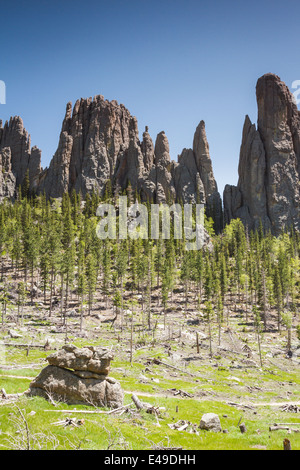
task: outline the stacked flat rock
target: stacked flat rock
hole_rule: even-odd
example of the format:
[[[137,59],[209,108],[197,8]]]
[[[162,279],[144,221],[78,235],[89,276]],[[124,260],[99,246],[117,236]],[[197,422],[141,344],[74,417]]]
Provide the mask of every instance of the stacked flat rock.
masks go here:
[[[95,406],[115,408],[122,406],[124,396],[123,391],[119,383],[114,378],[108,377],[110,369],[110,363],[113,358],[111,351],[100,347],[89,347],[79,348],[73,345],[66,345],[59,351],[47,357],[49,363],[31,383],[27,394],[31,396],[41,396],[45,398],[51,398],[55,400],[62,400],[70,404],[90,404]]]

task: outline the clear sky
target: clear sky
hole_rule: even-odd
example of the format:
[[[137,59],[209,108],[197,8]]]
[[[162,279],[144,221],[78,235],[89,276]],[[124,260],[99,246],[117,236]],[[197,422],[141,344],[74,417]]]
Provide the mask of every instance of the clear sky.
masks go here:
[[[300,0],[248,0],[209,1],[195,0],[59,0],[0,1],[0,36],[1,44],[0,77],[6,84],[6,105],[0,105],[0,118],[4,121],[15,115],[20,115],[31,137],[31,142],[42,149],[42,165],[47,167],[56,149],[67,102],[100,94],[110,100],[115,99],[126,106],[138,119],[140,138],[146,124],[154,141],[159,131],[164,130],[169,140],[171,157],[175,161],[184,147],[191,147],[195,130],[200,120],[204,120],[216,179],[221,194],[226,183],[236,184],[239,153],[243,123],[246,113],[254,123],[257,118],[255,87],[257,79],[266,72],[276,73],[290,88],[294,80],[300,80]]]

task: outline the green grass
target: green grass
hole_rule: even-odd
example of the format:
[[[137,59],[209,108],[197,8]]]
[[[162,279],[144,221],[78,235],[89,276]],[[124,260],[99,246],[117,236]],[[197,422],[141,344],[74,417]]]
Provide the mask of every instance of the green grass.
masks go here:
[[[65,414],[54,410],[93,410],[90,406],[72,406],[62,403],[55,407],[42,398],[22,398],[16,403],[19,409],[14,404],[0,405],[0,444],[2,449],[24,447],[27,441],[21,441],[22,433],[17,432],[21,425],[19,408],[23,412],[29,431],[30,448],[61,449],[116,449],[149,450],[159,446],[181,447],[185,450],[245,450],[263,447],[268,450],[281,450],[283,446],[283,439],[289,437],[293,450],[300,450],[300,433],[287,434],[286,430],[270,432],[268,427],[275,423],[299,423],[300,429],[300,421],[297,414],[279,411],[278,407],[258,406],[252,409],[239,409],[226,403],[232,401],[247,402],[276,401],[281,393],[285,400],[299,400],[300,387],[294,387],[300,383],[297,371],[285,372],[279,369],[238,369],[222,366],[222,357],[216,357],[200,365],[192,361],[188,363],[187,367],[181,366],[182,372],[169,369],[163,365],[150,364],[145,372],[147,357],[160,357],[163,362],[171,363],[163,347],[157,345],[150,350],[141,349],[134,352],[134,361],[130,365],[128,352],[124,353],[116,338],[116,346],[123,354],[116,353],[111,369],[111,376],[119,380],[125,393],[124,404],[132,404],[130,391],[135,391],[143,401],[165,408],[160,417],[158,428],[155,416],[143,412],[132,415],[126,412],[121,416],[98,414]],[[0,371],[0,389],[4,388],[7,393],[21,393],[28,389],[31,378],[35,377],[46,364],[45,359],[52,351],[32,349],[27,357],[26,350],[9,347],[5,349],[5,364],[10,365],[15,364],[19,369],[8,370],[4,368]],[[222,429],[227,429],[229,433],[215,433],[198,429],[199,435],[170,429],[169,425],[183,419],[199,425],[202,415],[208,412],[217,413],[220,417]],[[85,419],[84,425],[77,428],[69,427],[56,427],[53,423],[68,416]],[[166,391],[171,388],[179,389],[193,394],[195,398],[166,397]],[[92,341],[81,338],[73,342],[78,346],[99,344],[99,340]],[[245,422],[248,431],[242,435],[238,426],[240,422]],[[28,369],[20,367],[31,364],[41,364]],[[147,377],[148,383],[141,383],[141,374]],[[286,393],[291,387],[293,394],[289,399]],[[250,393],[250,386],[262,388]],[[101,339],[101,345],[105,347],[106,341]],[[200,376],[194,378],[186,372]],[[110,338],[106,345],[113,345]],[[151,379],[159,379],[157,383]]]
[[[263,446],[268,450],[281,450],[283,440],[287,435],[286,431],[269,432],[270,420],[274,419],[274,412],[268,408],[258,417],[252,411],[244,413],[223,403],[211,401],[198,402],[192,399],[162,398],[149,397],[146,401],[166,408],[159,420],[160,428],[156,424],[156,418],[152,415],[142,412],[133,417],[126,414],[120,416],[89,414],[67,414],[45,411],[50,409],[55,410],[75,409],[79,410],[92,409],[87,406],[69,406],[65,404],[60,404],[55,408],[42,398],[37,397],[32,399],[23,399],[18,402],[18,406],[22,411],[28,424],[31,446],[38,449],[41,444],[43,448],[70,449],[78,448],[85,449],[144,449],[148,450],[159,444],[164,446],[181,447],[186,450],[202,450],[206,449],[215,450],[245,450],[252,449],[256,446]],[[229,433],[216,433],[198,429],[199,435],[170,429],[167,423],[173,423],[183,419],[199,425],[202,414],[209,411],[218,414],[221,421],[222,429],[227,429]],[[15,438],[15,446],[20,445],[20,435],[17,431],[16,418],[20,416],[17,408],[12,405],[0,407],[0,443],[3,449],[11,448],[11,437]],[[68,427],[57,427],[52,424],[63,419],[67,416],[72,416],[78,419],[84,418],[84,424],[78,428]],[[288,436],[291,441],[293,450],[300,450],[300,438],[294,433]],[[241,421],[246,424],[247,430],[246,434],[241,434],[238,425]],[[125,395],[125,403],[130,403],[130,395]],[[287,414],[289,423],[297,419]],[[36,413],[31,415],[32,410]]]
[[[0,362],[8,365],[12,365],[16,364],[21,365],[25,365],[40,362],[46,359],[46,357],[54,351],[46,351],[38,349],[30,349],[28,353],[26,348],[9,347],[6,345],[4,353],[4,359]]]
[[[22,393],[28,389],[29,387],[30,382],[30,378],[28,379],[18,379],[7,377],[0,377],[0,389],[4,388],[6,392],[6,393],[11,394],[18,393]]]

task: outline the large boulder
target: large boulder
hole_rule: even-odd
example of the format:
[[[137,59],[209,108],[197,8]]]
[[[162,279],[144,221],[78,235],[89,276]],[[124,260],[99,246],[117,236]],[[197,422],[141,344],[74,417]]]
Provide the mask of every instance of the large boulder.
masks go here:
[[[49,395],[53,400],[62,400],[70,404],[87,404],[95,406],[104,407],[117,408],[123,405],[124,394],[120,385],[115,379],[100,375],[96,378],[96,373],[91,378],[84,378],[75,372],[58,367],[49,365],[41,371],[41,373],[31,382],[29,396],[41,396],[49,399]]]
[[[33,396],[41,396],[45,398],[51,397],[54,400],[62,400],[69,404],[89,404],[95,406],[117,408],[123,405],[124,394],[120,384],[116,379],[107,376],[110,368],[110,362],[113,357],[110,351],[103,348],[88,347],[84,348],[78,348],[72,345],[66,345],[61,350],[54,354],[50,355],[47,359],[49,363],[31,383],[26,395]]]
[[[222,430],[220,420],[218,415],[214,413],[205,413],[202,417],[201,419],[199,428],[202,429],[215,432],[221,432]]]

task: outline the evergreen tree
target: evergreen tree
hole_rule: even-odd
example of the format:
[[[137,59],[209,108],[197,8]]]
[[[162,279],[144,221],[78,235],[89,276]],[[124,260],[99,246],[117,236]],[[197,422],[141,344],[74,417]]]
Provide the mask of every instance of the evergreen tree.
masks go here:
[[[280,276],[280,271],[278,265],[275,266],[274,275],[274,293],[276,301],[277,311],[277,323],[278,331],[280,331],[280,323],[282,307],[282,286]]]
[[[96,260],[92,253],[87,254],[86,263],[86,275],[88,286],[88,305],[89,309],[88,312],[90,316],[92,308],[94,295],[96,289],[97,281],[97,277]]]
[[[30,182],[29,173],[29,169],[28,169],[25,174],[24,180],[23,180],[21,188],[21,194],[22,198],[26,198],[29,199],[30,197]]]

